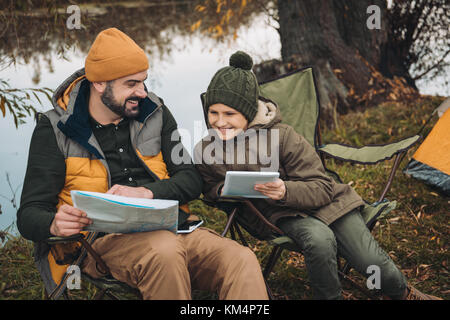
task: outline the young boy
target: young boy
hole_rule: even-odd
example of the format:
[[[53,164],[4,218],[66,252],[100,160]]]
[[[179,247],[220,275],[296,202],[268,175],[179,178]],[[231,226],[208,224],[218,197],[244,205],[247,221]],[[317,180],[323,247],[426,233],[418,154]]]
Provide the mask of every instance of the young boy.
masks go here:
[[[359,211],[365,202],[349,185],[337,183],[326,174],[320,159],[312,146],[289,125],[281,123],[281,115],[275,103],[259,96],[259,87],[255,76],[251,70],[254,61],[246,53],[239,51],[230,57],[230,66],[222,68],[214,75],[205,94],[204,107],[209,133],[195,148],[195,163],[204,180],[203,193],[207,199],[214,200],[219,198],[227,171],[278,171],[281,177],[274,182],[255,185],[255,189],[268,197],[268,199],[250,199],[256,208],[269,220],[295,241],[304,256],[315,299],[338,299],[342,298],[336,258],[338,252],[361,274],[367,276],[367,268],[372,265],[380,267],[381,291],[391,299],[438,299],[422,293],[407,284],[405,278],[387,254],[382,250],[365,225]],[[250,212],[243,210],[236,217],[249,233],[261,239],[268,238],[272,232]],[[274,162],[278,166],[273,170]]]

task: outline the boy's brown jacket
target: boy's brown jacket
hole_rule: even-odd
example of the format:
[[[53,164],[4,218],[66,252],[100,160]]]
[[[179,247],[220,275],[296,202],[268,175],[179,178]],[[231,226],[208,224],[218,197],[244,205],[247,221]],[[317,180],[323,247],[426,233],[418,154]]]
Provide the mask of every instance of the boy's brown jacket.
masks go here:
[[[286,192],[284,199],[277,201],[269,199],[251,199],[252,202],[270,222],[275,224],[281,217],[311,215],[319,219],[328,225],[352,210],[364,204],[363,200],[349,185],[337,183],[326,174],[320,158],[313,147],[289,125],[281,123],[281,115],[276,105],[271,101],[260,98],[256,117],[249,125],[247,130],[233,139],[234,143],[233,147],[227,149],[226,144],[218,138],[213,129],[209,130],[210,134],[199,142],[195,148],[195,163],[197,168],[204,180],[203,191],[205,197],[210,200],[217,200],[225,179],[226,171],[259,171],[263,168],[268,171],[278,171],[281,179],[285,182]],[[271,231],[249,211],[245,210],[238,215],[239,222],[252,234],[260,238],[267,238],[271,236]],[[238,162],[238,150],[240,146],[245,152],[245,161]],[[243,138],[246,142],[244,148],[237,141]],[[258,154],[257,160],[252,162],[252,152]],[[231,153],[234,157],[235,162],[227,160]],[[271,162],[263,156],[268,153]],[[265,141],[268,149],[263,150]],[[274,150],[274,155],[271,155],[270,149]],[[275,153],[279,155],[278,164]],[[219,150],[223,150],[223,157],[220,154]]]

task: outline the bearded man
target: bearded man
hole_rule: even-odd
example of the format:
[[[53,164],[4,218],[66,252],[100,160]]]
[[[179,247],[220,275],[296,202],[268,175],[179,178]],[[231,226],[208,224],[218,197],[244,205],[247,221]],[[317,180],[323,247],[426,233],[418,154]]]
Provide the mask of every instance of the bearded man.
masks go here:
[[[74,73],[57,88],[52,99],[54,109],[41,115],[31,139],[28,163],[17,220],[19,230],[23,236],[36,244],[35,258],[48,293],[56,298],[64,291],[68,265],[80,265],[83,272],[95,278],[105,276],[91,255],[80,255],[75,245],[48,245],[46,239],[53,236],[64,237],[80,233],[91,221],[83,211],[73,207],[70,190],[79,190],[101,192],[130,197],[179,200],[179,225],[192,218],[186,204],[200,195],[203,181],[191,162],[178,164],[171,160],[172,151],[180,142],[171,139],[177,128],[177,123],[164,102],[144,85],[149,67],[147,55],[131,38],[116,28],[110,28],[98,34],[85,60],[85,68]],[[167,230],[124,234],[85,232],[85,238],[105,261],[111,276],[140,290],[143,299],[190,299],[192,288],[219,292],[219,299],[267,299],[267,292],[258,261],[251,250],[206,228],[201,227],[188,234],[176,234]]]

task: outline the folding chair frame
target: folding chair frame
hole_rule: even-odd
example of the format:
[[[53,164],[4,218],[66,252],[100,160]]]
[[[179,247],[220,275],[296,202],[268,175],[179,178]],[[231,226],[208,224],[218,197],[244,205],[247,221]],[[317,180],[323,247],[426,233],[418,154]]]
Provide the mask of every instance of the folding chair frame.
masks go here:
[[[63,243],[79,242],[84,249],[93,257],[96,262],[96,267],[101,273],[105,275],[104,277],[98,279],[94,279],[83,273],[81,275],[82,279],[91,283],[99,289],[99,290],[93,298],[93,300],[101,300],[105,295],[114,300],[121,300],[121,297],[114,292],[116,288],[121,288],[122,291],[134,294],[137,297],[142,298],[141,294],[138,289],[129,286],[113,278],[107,265],[98,253],[91,246],[82,233],[79,233],[74,235],[66,237],[51,237],[45,241],[49,244],[49,245]],[[62,294],[62,295],[65,300],[70,300],[66,287]],[[46,299],[54,299],[54,291],[48,295],[46,291],[45,296]]]

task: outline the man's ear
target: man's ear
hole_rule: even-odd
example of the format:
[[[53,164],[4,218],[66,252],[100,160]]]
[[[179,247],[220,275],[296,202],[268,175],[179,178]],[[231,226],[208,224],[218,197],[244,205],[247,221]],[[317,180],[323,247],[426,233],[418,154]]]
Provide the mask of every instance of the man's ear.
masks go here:
[[[96,92],[97,91],[99,94],[103,94],[104,90],[105,92],[107,82],[103,81],[104,82],[91,82],[92,86]]]

